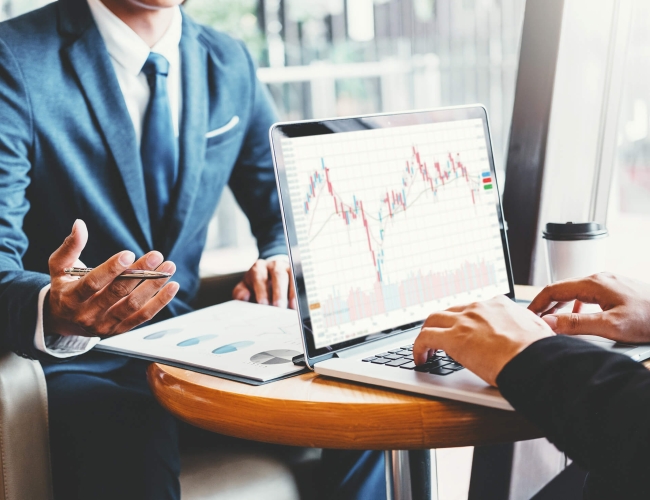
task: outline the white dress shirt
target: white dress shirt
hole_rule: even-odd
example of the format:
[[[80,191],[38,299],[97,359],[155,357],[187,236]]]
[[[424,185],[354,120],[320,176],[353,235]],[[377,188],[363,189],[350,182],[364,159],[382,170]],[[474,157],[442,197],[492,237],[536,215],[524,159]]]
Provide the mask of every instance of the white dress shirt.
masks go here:
[[[173,124],[175,135],[179,137],[179,119],[182,109],[182,84],[179,46],[182,34],[182,15],[179,7],[175,7],[172,22],[162,38],[151,49],[133,30],[114,14],[99,0],[87,0],[94,20],[107,48],[129,114],[132,121],[138,145],[141,140],[143,122],[150,96],[150,88],[145,75],[141,71],[150,53],[155,52],[165,57],[169,63],[169,70],[167,81]],[[39,293],[37,322],[34,343],[38,350],[59,358],[77,356],[92,349],[99,341],[98,337],[86,337],[51,335],[45,338],[43,326],[43,303],[51,285],[47,285]],[[266,260],[288,260],[287,255],[275,255]]]
[[[151,49],[135,32],[113,13],[99,0],[88,0],[88,4],[96,24],[108,51],[130,116],[134,127],[137,143],[140,143],[144,118],[150,96],[150,88],[145,74],[141,71],[150,53],[155,52],[165,57],[169,63],[169,71],[167,79],[167,88],[170,102],[173,126],[177,138],[179,134],[179,118],[181,111],[181,74],[179,45],[182,33],[182,16],[179,8],[175,6],[172,22],[163,36]]]

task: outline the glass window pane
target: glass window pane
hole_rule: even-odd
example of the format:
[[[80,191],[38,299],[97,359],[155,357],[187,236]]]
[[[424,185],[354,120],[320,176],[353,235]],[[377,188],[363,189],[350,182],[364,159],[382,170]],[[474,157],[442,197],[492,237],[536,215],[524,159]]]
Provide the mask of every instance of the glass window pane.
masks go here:
[[[635,12],[631,29],[626,65],[625,83],[619,123],[617,157],[608,212],[608,225],[611,236],[609,244],[608,270],[650,282],[650,263],[648,256],[650,249],[650,4],[645,0],[635,0]]]
[[[497,167],[503,169],[513,103],[519,45],[525,0],[328,0],[219,0],[189,0],[185,8],[198,20],[246,40],[261,68],[260,79],[271,83],[272,94],[284,119],[300,119],[478,103],[485,104],[490,114]],[[291,72],[287,66],[302,66],[305,72]]]
[[[230,33],[246,42],[260,68],[258,75],[267,84],[283,121],[479,103],[486,105],[490,116],[497,169],[503,171],[513,105],[519,48],[525,0],[308,0],[187,0],[186,9],[198,21]],[[242,216],[228,197],[217,217],[242,220]],[[216,237],[210,246],[220,246]]]

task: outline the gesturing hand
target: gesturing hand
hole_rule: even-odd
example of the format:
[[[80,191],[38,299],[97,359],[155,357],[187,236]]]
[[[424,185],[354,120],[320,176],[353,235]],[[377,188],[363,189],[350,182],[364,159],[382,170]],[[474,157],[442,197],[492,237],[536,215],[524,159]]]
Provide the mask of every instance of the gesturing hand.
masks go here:
[[[71,233],[49,259],[51,287],[44,305],[44,329],[46,333],[56,333],[61,335],[100,336],[113,335],[126,332],[155,316],[177,293],[179,285],[173,282],[165,284],[167,280],[152,280],[141,282],[137,280],[115,280],[126,268],[156,270],[173,274],[176,266],[171,262],[163,262],[163,256],[157,252],[150,252],[134,263],[135,257],[131,251],[123,251],[112,257],[84,277],[79,279],[65,275],[64,269],[80,265],[79,257],[88,240],[88,232],[84,221],[76,220]]]
[[[530,303],[529,309],[542,317],[557,334],[576,335],[584,334],[601,336],[616,341],[632,343],[650,343],[650,286],[641,282],[607,273],[601,273],[584,278],[565,280],[548,286]],[[582,303],[599,305],[603,312],[597,313],[581,313]],[[557,310],[576,299],[572,313],[556,314]]]
[[[429,316],[415,342],[413,352],[415,363],[421,365],[438,349],[444,350],[447,354],[490,384],[496,386],[497,376],[508,362],[532,343],[545,337],[552,336],[553,332],[544,321],[504,296],[500,296],[485,302],[453,307],[445,311],[435,313]]]
[[[260,258],[245,275],[243,280],[233,290],[233,299],[244,301],[254,301],[260,304],[267,305],[271,304],[276,307],[297,309],[297,304],[290,263],[284,260],[275,260],[269,261]]]

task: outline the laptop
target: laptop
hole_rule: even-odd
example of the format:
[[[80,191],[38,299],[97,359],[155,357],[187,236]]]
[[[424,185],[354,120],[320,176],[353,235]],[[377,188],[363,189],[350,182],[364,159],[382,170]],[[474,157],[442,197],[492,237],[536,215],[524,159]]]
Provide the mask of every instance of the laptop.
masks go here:
[[[513,409],[499,392],[440,350],[424,367],[415,367],[411,348],[427,315],[455,305],[488,299],[502,293],[515,300],[511,267],[492,150],[487,113],[480,105],[422,111],[274,124],[270,136],[289,255],[293,269],[306,366],[322,375],[508,410]],[[598,339],[600,345],[619,350],[639,360],[650,357],[650,347],[620,346]]]

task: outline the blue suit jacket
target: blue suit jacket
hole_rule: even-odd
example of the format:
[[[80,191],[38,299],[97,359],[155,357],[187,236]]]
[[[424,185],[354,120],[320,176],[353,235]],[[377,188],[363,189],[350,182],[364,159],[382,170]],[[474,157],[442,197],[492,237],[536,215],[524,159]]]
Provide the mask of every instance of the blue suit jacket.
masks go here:
[[[139,256],[153,249],[140,156],[133,127],[105,45],[96,27],[85,0],[62,0],[0,25],[0,345],[32,358],[38,355],[33,345],[38,293],[49,281],[48,258],[68,234],[75,219],[82,218],[87,223],[90,238],[81,258],[89,266],[96,266],[120,250],[129,249]],[[226,182],[249,218],[262,257],[286,252],[268,138],[268,129],[276,117],[264,89],[256,78],[254,65],[242,44],[223,34],[194,23],[184,13],[181,45],[183,104],[180,132],[180,176],[178,194],[162,253],[177,264],[175,279],[181,286],[176,299],[159,315],[159,319],[188,312],[198,286],[198,264],[205,243],[207,227]],[[206,133],[228,124],[237,115],[240,123],[223,134],[206,140]]]

